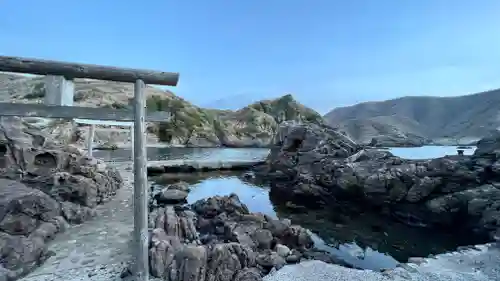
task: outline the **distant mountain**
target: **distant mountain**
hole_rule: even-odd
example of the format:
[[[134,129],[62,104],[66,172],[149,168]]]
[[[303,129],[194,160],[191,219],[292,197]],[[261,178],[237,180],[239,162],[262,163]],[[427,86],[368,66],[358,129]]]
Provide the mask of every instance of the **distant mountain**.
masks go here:
[[[464,144],[473,142],[489,134],[500,127],[500,90],[494,90],[470,95],[454,97],[439,97],[419,96],[405,97],[378,102],[368,102],[346,107],[335,108],[324,116],[328,124],[339,128],[359,142],[370,143],[373,139],[376,144],[386,146],[386,145],[409,146],[433,143],[446,145],[459,143]]]

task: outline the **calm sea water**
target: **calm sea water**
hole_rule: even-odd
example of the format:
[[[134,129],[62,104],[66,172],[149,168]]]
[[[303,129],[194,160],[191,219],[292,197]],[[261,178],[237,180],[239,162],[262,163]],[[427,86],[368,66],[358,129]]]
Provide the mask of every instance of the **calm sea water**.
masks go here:
[[[406,148],[388,148],[392,153],[397,156],[408,159],[428,159],[442,157],[448,155],[457,155],[457,151],[458,147],[456,146],[422,146],[424,147]],[[477,147],[472,146],[468,146],[463,148],[464,152],[464,155],[472,155]]]
[[[451,234],[439,234],[425,229],[411,228],[403,224],[390,221],[385,218],[372,214],[353,215],[337,214],[330,212],[316,212],[291,210],[285,207],[274,205],[269,196],[269,188],[265,186],[257,186],[244,181],[241,173],[224,172],[226,173],[216,173],[163,175],[157,184],[165,184],[181,180],[189,182],[192,189],[188,197],[189,203],[215,195],[228,195],[235,192],[242,202],[247,205],[252,212],[260,212],[274,217],[289,218],[293,222],[309,229],[313,234],[316,247],[329,252],[339,258],[357,267],[376,270],[395,267],[399,261],[404,262],[411,256],[426,256],[452,250],[463,243]],[[228,159],[234,160],[243,159],[264,159],[268,153],[268,149],[230,149],[208,148],[148,148],[148,160],[183,159],[215,159],[219,160]],[[415,159],[425,159],[457,154],[457,148],[449,146],[430,146],[414,148],[389,148],[393,154],[404,158]],[[124,150],[115,151],[101,151],[94,153],[97,157],[115,161],[121,161],[130,159],[130,151]],[[465,149],[465,154],[472,154],[475,148]]]
[[[231,160],[263,159],[268,155],[269,151],[268,149],[255,148],[164,148],[148,147],[147,149],[148,161],[162,160],[195,159]],[[97,151],[93,153],[96,157],[108,160],[115,161],[126,161],[131,159],[131,150],[127,149],[121,149],[119,150],[107,150]]]

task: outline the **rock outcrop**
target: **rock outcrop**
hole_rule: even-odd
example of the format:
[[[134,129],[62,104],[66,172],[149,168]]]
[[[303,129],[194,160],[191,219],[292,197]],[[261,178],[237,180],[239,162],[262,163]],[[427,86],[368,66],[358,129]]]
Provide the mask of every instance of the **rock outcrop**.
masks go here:
[[[302,122],[310,122],[322,125],[323,120],[318,113],[300,104],[289,94],[274,100],[266,100],[255,103],[236,111],[207,109],[200,108],[182,100],[167,100],[163,97],[155,97],[154,102],[150,100],[151,107],[155,110],[171,110],[175,115],[170,122],[161,123],[154,127],[153,131],[159,136],[161,141],[177,145],[196,146],[253,147],[267,147],[271,142],[279,123],[286,120],[292,120]]]
[[[300,104],[290,95],[285,95],[277,99],[260,101],[235,111],[201,108],[175,95],[171,92],[148,86],[145,90],[147,99],[147,108],[151,111],[167,111],[172,113],[172,119],[164,122],[148,124],[148,144],[155,144],[160,143],[175,146],[210,147],[261,147],[268,146],[271,142],[279,123],[285,120],[292,120],[305,122],[324,123],[323,119],[317,112]],[[75,79],[75,87],[74,104],[79,106],[117,108],[129,108],[133,93],[133,85],[129,83],[123,83],[82,79]],[[45,93],[43,77],[31,77],[3,74],[0,77],[0,101],[11,101],[19,103],[37,103],[43,100]],[[85,145],[89,126],[74,124],[66,120],[51,120],[40,118],[27,118],[32,125],[43,131],[69,143]],[[130,145],[129,129],[125,127],[112,126],[97,126],[95,133],[96,148],[111,149]]]
[[[150,239],[150,260],[151,274],[156,277],[160,277],[166,280],[204,280],[257,281],[273,270],[279,269],[288,263],[296,263],[304,259],[311,257],[313,242],[308,232],[302,227],[293,224],[288,220],[281,220],[258,213],[251,213],[235,194],[227,196],[217,196],[198,201],[185,207],[168,205],[154,209],[150,216],[149,228],[152,229]]]
[[[299,125],[285,122],[280,129],[276,139],[265,167],[258,168],[257,175],[271,181],[271,195],[279,201],[292,201],[297,204],[334,209],[338,200],[348,200],[354,208],[372,208],[412,225],[449,228],[455,231],[471,231],[478,234],[494,236],[500,225],[500,165],[498,135],[479,142],[477,151],[474,156],[454,156],[422,161],[401,159],[385,151],[362,149],[351,142],[346,142],[344,136],[335,130],[326,130],[319,126],[303,124]]]
[[[32,128],[20,119],[2,117],[0,124],[0,280],[8,280],[28,272],[44,261],[50,255],[45,244],[67,227],[68,223],[80,223],[94,216],[93,207],[104,202],[121,187],[122,180],[118,172],[96,159],[84,156],[80,150],[57,142],[38,130]]]

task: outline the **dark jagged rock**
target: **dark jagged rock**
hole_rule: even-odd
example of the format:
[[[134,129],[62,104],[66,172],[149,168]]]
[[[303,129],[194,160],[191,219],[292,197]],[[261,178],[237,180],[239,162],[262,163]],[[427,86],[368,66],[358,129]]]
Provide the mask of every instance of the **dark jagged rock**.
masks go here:
[[[291,121],[286,121],[280,125],[274,138],[270,153],[267,162],[267,169],[256,171],[265,174],[272,173],[274,178],[292,179],[296,177],[300,170],[296,168],[302,166],[310,164],[314,161],[324,156],[328,155],[333,158],[344,158],[354,154],[362,148],[346,136],[328,126],[309,123],[299,123]]]
[[[497,130],[492,132],[491,131],[490,135],[482,139],[477,142],[476,147],[477,147],[474,153],[475,156],[489,156],[499,158],[500,156],[500,131]]]
[[[273,268],[280,269],[288,260],[292,263],[296,262],[312,248],[313,242],[307,231],[299,226],[291,225],[290,221],[275,219],[259,213],[250,213],[248,209],[234,193],[229,196],[217,196],[195,202],[187,208],[170,206],[156,209],[150,214],[150,225],[152,229],[150,241],[150,260],[151,272],[154,276],[163,278],[167,280],[258,281]]]
[[[480,141],[475,156],[453,156],[427,160],[408,160],[393,156],[390,152],[371,149],[362,149],[354,143],[346,141],[343,135],[334,130],[327,130],[317,125],[283,122],[265,166],[257,169],[256,175],[270,182],[273,201],[285,204],[304,205],[310,208],[329,208],[336,211],[337,206],[345,206],[345,204],[334,204],[340,200],[350,202],[353,209],[373,208],[411,225],[449,228],[458,231],[473,232],[483,235],[492,235],[500,225],[500,162],[498,150],[500,143],[498,135]]]
[[[0,268],[0,275],[9,276],[9,279],[25,274],[33,269],[48,257],[46,243],[66,228],[68,223],[80,223],[94,216],[93,207],[103,202],[115,193],[122,183],[120,174],[96,159],[84,156],[80,150],[61,144],[28,125],[18,118],[2,118],[0,124]]]
[[[27,187],[23,184],[15,181],[4,179],[0,179],[0,230],[11,235],[28,235],[34,231],[42,222],[49,221],[59,215],[61,211],[59,203],[48,195],[38,190]]]

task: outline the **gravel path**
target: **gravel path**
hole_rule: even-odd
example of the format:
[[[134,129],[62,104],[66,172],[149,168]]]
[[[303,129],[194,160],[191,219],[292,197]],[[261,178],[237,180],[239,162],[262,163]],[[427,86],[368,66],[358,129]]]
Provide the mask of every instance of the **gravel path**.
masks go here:
[[[82,224],[73,226],[65,232],[56,236],[55,240],[50,243],[49,248],[55,255],[50,258],[36,270],[20,280],[25,281],[61,281],[120,280],[120,273],[131,260],[130,248],[133,228],[133,176],[130,163],[112,164],[117,167],[125,181],[124,187],[118,190],[117,194],[111,201],[97,207],[97,217]]]

